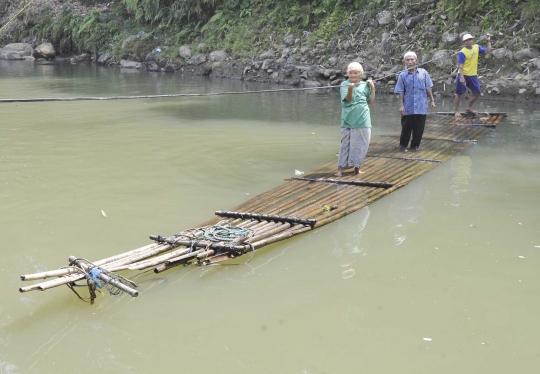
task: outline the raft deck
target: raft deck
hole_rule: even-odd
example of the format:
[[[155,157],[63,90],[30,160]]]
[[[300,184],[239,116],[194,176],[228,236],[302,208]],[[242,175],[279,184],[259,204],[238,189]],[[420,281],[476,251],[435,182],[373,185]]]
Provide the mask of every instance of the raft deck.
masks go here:
[[[150,236],[154,243],[131,251],[93,262],[70,257],[69,266],[56,270],[20,276],[22,280],[55,279],[19,288],[20,292],[48,289],[67,284],[73,291],[74,282],[86,279],[90,289],[102,280],[114,293],[120,290],[137,297],[136,284],[116,274],[122,270],[140,270],[152,268],[158,273],[180,265],[194,264],[206,266],[250,253],[268,245],[325,225],[356,211],[405,185],[468,147],[494,128],[505,117],[507,113],[487,113],[474,116],[463,114],[462,118],[455,120],[452,113],[438,113],[428,116],[420,151],[405,151],[397,149],[399,133],[382,136],[370,144],[369,151],[361,169],[363,173],[355,176],[352,170],[343,172],[343,177],[335,177],[337,160],[335,159],[300,177],[288,178],[282,185],[255,197],[229,211],[215,211],[216,217],[202,224],[200,228],[236,230],[239,234],[228,241],[198,236],[204,230],[185,232],[170,237]],[[90,302],[95,298],[91,291]]]

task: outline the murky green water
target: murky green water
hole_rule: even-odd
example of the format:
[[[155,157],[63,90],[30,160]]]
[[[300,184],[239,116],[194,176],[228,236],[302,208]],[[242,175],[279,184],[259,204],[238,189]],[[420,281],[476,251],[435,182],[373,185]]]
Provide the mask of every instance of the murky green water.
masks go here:
[[[166,272],[160,275],[127,273],[141,283],[139,298],[100,296],[93,307],[80,301],[65,286],[44,292],[18,293],[20,275],[65,266],[69,255],[95,260],[145,245],[149,234],[169,235],[210,219],[215,210],[232,208],[255,195],[279,185],[296,170],[308,171],[335,157],[339,144],[339,102],[335,94],[297,92],[173,99],[0,104],[0,232],[2,237],[0,275],[0,373],[149,373],[164,372],[213,373],[534,373],[540,366],[540,298],[540,109],[528,105],[482,102],[477,106],[484,111],[508,111],[508,118],[474,146],[392,194],[338,222],[258,252],[249,264]],[[80,65],[0,61],[0,98],[134,95],[236,91],[271,88],[266,85],[104,69]],[[380,95],[372,111],[374,138],[399,129],[396,98]],[[451,101],[438,100],[439,110],[451,110]]]

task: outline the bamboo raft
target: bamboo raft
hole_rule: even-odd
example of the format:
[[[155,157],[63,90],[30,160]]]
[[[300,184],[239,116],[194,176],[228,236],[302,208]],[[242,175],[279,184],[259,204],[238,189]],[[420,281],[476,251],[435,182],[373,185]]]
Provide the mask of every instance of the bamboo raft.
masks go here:
[[[334,175],[337,163],[335,159],[308,173],[304,177],[288,178],[284,184],[251,199],[230,211],[215,211],[216,217],[204,223],[198,229],[191,229],[169,237],[150,235],[153,244],[93,262],[70,256],[68,266],[55,270],[21,276],[22,281],[54,279],[19,288],[20,293],[37,290],[43,291],[66,284],[81,300],[93,302],[96,297],[95,290],[105,285],[112,295],[125,292],[134,297],[138,296],[135,283],[115,273],[127,270],[138,271],[153,268],[156,274],[180,266],[194,265],[205,266],[212,265],[254,252],[261,248],[328,224],[358,210],[403,186],[468,147],[493,128],[505,117],[507,113],[488,113],[475,115],[465,115],[456,121],[451,113],[440,112],[428,117],[420,151],[404,151],[397,149],[399,134],[380,136],[381,140],[371,144],[360,175],[354,176],[352,171],[337,179]],[[90,294],[90,298],[83,298],[75,290],[78,281],[86,281]]]

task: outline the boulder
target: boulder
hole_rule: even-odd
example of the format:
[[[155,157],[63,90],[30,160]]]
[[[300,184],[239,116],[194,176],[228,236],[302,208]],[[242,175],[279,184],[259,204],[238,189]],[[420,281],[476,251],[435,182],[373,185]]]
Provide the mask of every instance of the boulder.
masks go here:
[[[417,24],[423,20],[425,15],[423,14],[422,14],[415,16],[406,18],[405,23],[405,25],[407,29],[411,29],[415,27],[416,25]]]
[[[199,65],[206,62],[207,59],[205,54],[203,53],[198,53],[194,55],[188,60],[188,64],[193,65]]]
[[[159,65],[154,61],[150,61],[145,63],[145,68],[146,66],[147,71],[160,71]]]
[[[536,58],[539,56],[539,52],[533,49],[529,48],[524,48],[514,53],[514,58],[517,60],[527,60]]]
[[[330,57],[328,60],[328,65],[332,67],[333,67],[337,64],[337,60],[338,61],[336,57]]]
[[[33,55],[33,49],[31,45],[27,43],[11,43],[0,49],[0,59],[15,60],[23,60],[27,57]]]
[[[167,73],[174,73],[176,69],[176,65],[171,63],[169,63],[165,65],[164,70]]]
[[[426,26],[424,29],[424,31],[423,38],[431,42],[437,42],[439,39],[439,35],[435,26]]]
[[[294,35],[290,34],[286,36],[283,39],[285,45],[290,46],[294,44],[295,40],[295,39]]]
[[[447,45],[451,45],[459,41],[459,36],[457,33],[449,32],[444,32],[441,37],[441,41],[445,43]]]
[[[322,84],[316,81],[311,80],[307,80],[303,82],[303,84],[304,88],[308,88],[321,87],[322,85]]]
[[[266,51],[262,53],[261,53],[259,57],[263,59],[275,58],[276,52],[272,49],[270,49]]]
[[[199,43],[197,46],[196,51],[201,53],[202,52],[208,52],[209,50],[209,48],[207,44],[203,43]]]
[[[434,53],[432,59],[434,64],[438,67],[444,69],[444,68],[448,68],[452,66],[452,60],[450,52],[447,50],[439,50]]]
[[[112,53],[105,53],[100,56],[97,61],[98,64],[106,64],[112,57]]]
[[[382,36],[382,52],[385,56],[386,55],[390,54],[392,47],[391,34],[389,33],[383,33]]]
[[[161,51],[160,52],[156,51],[153,51],[147,55],[144,60],[146,62],[154,61],[158,63],[165,63],[167,59]]]
[[[143,65],[139,62],[128,60],[121,60],[120,62],[120,66],[121,68],[134,69],[140,69],[142,66]]]
[[[190,46],[188,45],[184,45],[179,48],[179,57],[183,58],[187,58],[189,59],[192,55],[192,51]]]
[[[42,58],[44,58],[48,60],[53,59],[56,57],[56,52],[52,44],[50,43],[43,43],[35,48],[33,52],[33,57],[37,59]]]
[[[225,61],[228,57],[228,55],[223,50],[220,50],[216,51],[212,51],[209,55],[209,61],[212,62],[221,62]]]
[[[392,13],[389,11],[386,10],[379,13],[378,13],[376,17],[379,25],[387,25],[391,23],[392,21]]]
[[[525,94],[527,91],[527,89],[523,88],[521,89],[519,89],[518,93],[521,95]]]
[[[268,59],[265,59],[263,62],[261,69],[263,70],[267,70],[269,67],[272,60]]]
[[[505,58],[509,59],[513,59],[513,53],[509,50],[505,48],[497,48],[499,49],[492,50],[491,54],[492,54],[494,58],[501,59]]]

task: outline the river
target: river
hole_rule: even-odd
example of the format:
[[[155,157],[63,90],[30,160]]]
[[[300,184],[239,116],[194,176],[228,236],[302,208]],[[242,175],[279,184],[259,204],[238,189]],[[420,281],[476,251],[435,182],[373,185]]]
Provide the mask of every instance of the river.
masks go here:
[[[176,269],[163,273],[123,273],[139,282],[140,297],[99,295],[94,306],[81,302],[66,286],[42,292],[19,293],[20,275],[67,266],[69,255],[95,260],[149,244],[148,234],[171,235],[209,220],[217,209],[231,209],[250,198],[279,185],[297,170],[308,171],[336,157],[339,146],[339,99],[336,92],[319,91],[157,99],[0,104],[0,232],[2,237],[0,275],[0,373],[168,373],[407,373],[534,373],[540,366],[540,297],[540,108],[524,104],[478,101],[477,110],[508,112],[508,117],[478,143],[402,188],[355,213],[320,229],[259,250],[249,263],[202,268]],[[0,98],[103,96],[225,92],[278,88],[271,85],[48,62],[0,62]],[[373,139],[400,130],[396,97],[379,94],[372,109]],[[438,98],[438,111],[452,111],[452,100]]]

